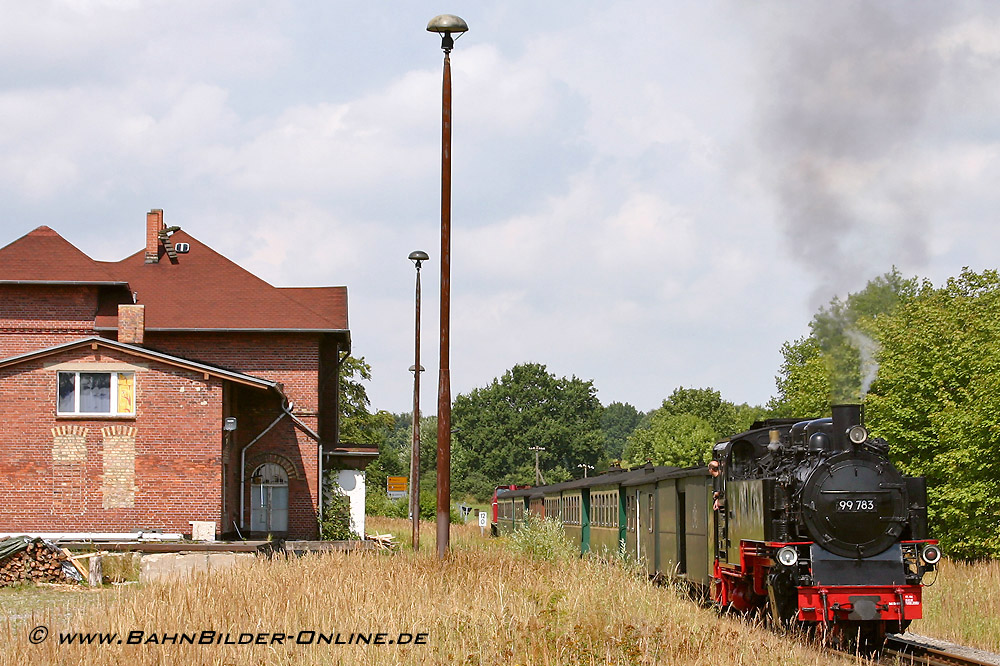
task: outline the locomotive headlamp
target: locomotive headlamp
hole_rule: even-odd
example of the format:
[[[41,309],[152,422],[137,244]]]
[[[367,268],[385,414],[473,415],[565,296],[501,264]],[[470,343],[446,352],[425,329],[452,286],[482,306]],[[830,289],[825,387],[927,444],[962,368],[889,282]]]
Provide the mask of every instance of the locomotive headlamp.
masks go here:
[[[851,442],[856,445],[864,444],[868,439],[869,435],[867,429],[860,425],[853,425],[848,431],[848,436]]]
[[[932,565],[940,561],[942,554],[940,549],[934,545],[926,545],[921,552],[921,556],[925,563]]]
[[[798,552],[793,546],[784,546],[778,550],[776,556],[779,563],[787,567],[790,567],[794,565],[798,562]]]

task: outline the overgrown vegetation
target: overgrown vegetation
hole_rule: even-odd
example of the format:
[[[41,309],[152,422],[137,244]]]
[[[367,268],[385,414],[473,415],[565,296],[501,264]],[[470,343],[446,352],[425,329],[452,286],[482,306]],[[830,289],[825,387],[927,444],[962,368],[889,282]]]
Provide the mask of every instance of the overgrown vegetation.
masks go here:
[[[353,528],[351,520],[350,499],[339,487],[332,483],[328,483],[325,493],[322,517],[319,522],[320,532],[320,538],[324,540],[355,540],[361,538]]]
[[[94,589],[83,587],[34,587],[0,590],[0,666],[26,663],[147,664],[177,663],[274,664],[525,664],[710,664],[717,666],[853,664],[857,661],[820,652],[811,645],[696,605],[670,588],[654,585],[628,568],[590,558],[539,557],[517,552],[509,539],[483,539],[475,524],[452,527],[452,555],[443,563],[436,559],[433,523],[422,525],[420,554],[407,551],[408,521],[371,517],[372,531],[397,533],[404,547],[397,553],[311,555],[301,558],[249,561],[233,569],[194,575],[188,582]],[[1000,606],[1000,567],[999,563],[955,564],[944,561],[936,585],[925,590],[925,619],[912,624],[913,631],[992,651],[1000,651],[1000,617],[988,610]],[[241,633],[314,631],[324,633],[427,632],[426,645],[295,645],[293,640],[280,645],[180,645],[175,643],[59,645],[59,632],[126,633],[137,630],[159,635],[210,630],[237,636]],[[49,639],[37,645],[29,644],[28,631],[40,624],[48,625]]]
[[[1000,608],[1000,561],[986,561],[967,563],[942,560],[935,578],[930,575],[925,582],[934,584],[923,589],[924,619],[915,622],[911,627],[911,631],[921,634],[970,646],[1000,654],[1000,614],[996,609]]]
[[[616,664],[810,665],[852,663],[731,618],[722,618],[666,590],[599,561],[544,561],[513,553],[496,540],[480,540],[478,527],[454,529],[452,555],[443,563],[436,558],[431,529],[422,535],[422,553],[313,555],[299,558],[251,561],[228,570],[195,575],[185,584],[159,584],[104,591],[93,602],[68,614],[46,612],[0,624],[0,665],[29,663],[146,664],[180,663],[261,664],[464,664],[471,665]],[[116,644],[59,645],[59,632],[127,633],[136,630],[158,635],[209,630],[232,634],[234,642],[241,633],[313,631],[330,635],[339,631],[345,642],[351,633],[426,633],[426,645],[296,645],[294,640],[279,645],[233,644],[187,645],[160,642],[143,645]],[[48,625],[50,638],[36,646],[28,642],[28,632],[40,623]],[[402,531],[409,531],[405,521],[396,521]]]
[[[540,518],[531,512],[527,512],[523,521],[511,534],[506,536],[505,540],[513,551],[534,559],[550,562],[569,562],[578,558],[578,550],[567,537],[560,522],[551,518]]]

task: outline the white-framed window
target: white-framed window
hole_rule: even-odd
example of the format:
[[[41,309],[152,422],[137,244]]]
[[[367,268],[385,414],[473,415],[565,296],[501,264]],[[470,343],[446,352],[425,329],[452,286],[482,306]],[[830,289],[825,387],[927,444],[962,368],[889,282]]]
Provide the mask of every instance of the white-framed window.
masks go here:
[[[135,416],[135,377],[133,372],[116,372],[58,371],[57,415]]]

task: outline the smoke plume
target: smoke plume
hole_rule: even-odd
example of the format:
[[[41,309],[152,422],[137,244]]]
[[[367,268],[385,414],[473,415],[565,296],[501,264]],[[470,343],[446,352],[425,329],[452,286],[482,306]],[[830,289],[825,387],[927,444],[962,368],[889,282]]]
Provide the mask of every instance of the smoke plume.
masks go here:
[[[948,3],[847,1],[764,4],[757,6],[770,15],[757,23],[767,56],[760,85],[759,116],[761,171],[778,204],[779,222],[789,244],[786,252],[801,262],[816,279],[813,306],[826,301],[832,295],[856,287],[893,264],[917,268],[927,263],[928,218],[922,189],[911,175],[911,145],[924,126],[926,106],[935,89],[943,64],[933,47],[936,35],[948,21]]]
[[[860,365],[859,369],[861,380],[859,402],[863,400],[877,376],[879,366],[876,357],[880,347],[877,342],[857,329],[853,328],[848,328],[843,332],[858,352],[860,357]]]

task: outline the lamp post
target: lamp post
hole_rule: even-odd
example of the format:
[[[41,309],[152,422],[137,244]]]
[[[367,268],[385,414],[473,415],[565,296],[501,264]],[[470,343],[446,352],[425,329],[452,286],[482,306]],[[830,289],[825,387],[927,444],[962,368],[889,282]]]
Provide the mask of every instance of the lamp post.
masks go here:
[[[410,253],[408,258],[415,263],[416,271],[415,306],[415,357],[414,364],[409,368],[414,375],[413,400],[413,408],[412,447],[411,451],[409,507],[412,525],[411,532],[413,551],[419,551],[419,468],[420,462],[419,448],[420,444],[419,423],[419,400],[420,374],[424,369],[420,364],[420,325],[421,291],[420,273],[421,263],[429,258],[425,252],[417,250]]]
[[[441,235],[440,324],[439,380],[437,429],[437,555],[442,559],[447,556],[450,538],[450,464],[451,402],[449,356],[450,312],[451,142],[451,84],[450,53],[454,45],[453,33],[461,34],[469,30],[466,22],[457,16],[445,14],[434,17],[427,25],[427,31],[439,33],[442,39],[441,46],[444,53],[442,101]]]
[[[584,474],[584,478],[588,478],[588,470],[593,470],[595,466],[584,463],[582,463],[577,465],[577,467],[582,468]]]

